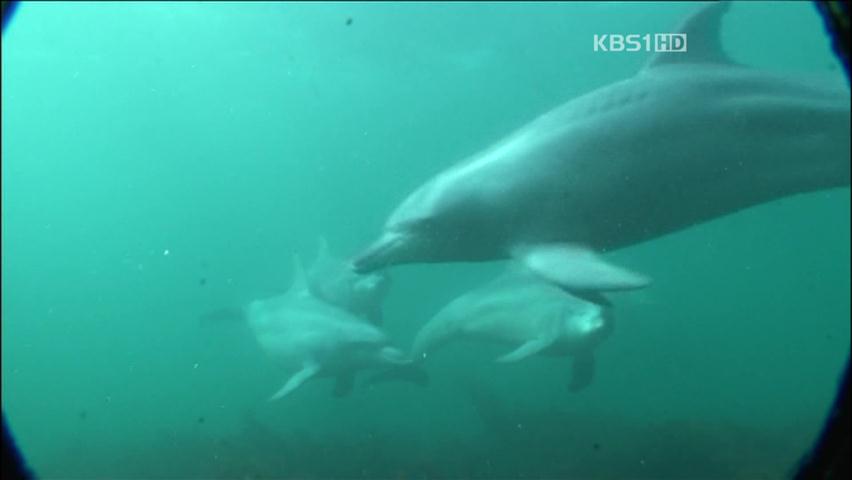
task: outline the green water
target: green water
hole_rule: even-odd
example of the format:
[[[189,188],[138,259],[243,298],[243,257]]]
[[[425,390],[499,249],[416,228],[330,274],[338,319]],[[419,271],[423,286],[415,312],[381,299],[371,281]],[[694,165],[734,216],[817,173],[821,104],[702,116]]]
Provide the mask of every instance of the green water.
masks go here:
[[[567,391],[567,361],[539,357],[505,366],[491,361],[502,349],[450,347],[426,365],[431,385],[390,384],[357,389],[348,398],[333,398],[329,381],[313,380],[279,403],[265,401],[285,380],[240,325],[200,325],[199,315],[287,288],[293,252],[310,258],[322,234],[340,256],[352,255],[374,238],[391,208],[428,177],[568,98],[634,74],[647,55],[593,53],[593,33],[668,31],[695,6],[684,4],[510,4],[24,3],[2,39],[2,405],[34,470],[45,478],[776,478],[785,476],[817,433],[849,350],[850,200],[848,188],[781,200],[613,254],[610,258],[654,277],[652,288],[614,297],[617,330],[599,349],[595,384],[578,394]],[[813,6],[807,3],[736,3],[723,21],[723,43],[732,57],[743,63],[782,72],[841,75]],[[396,267],[385,311],[386,329],[397,344],[407,348],[418,327],[448,301],[491,278],[502,266],[458,264]]]

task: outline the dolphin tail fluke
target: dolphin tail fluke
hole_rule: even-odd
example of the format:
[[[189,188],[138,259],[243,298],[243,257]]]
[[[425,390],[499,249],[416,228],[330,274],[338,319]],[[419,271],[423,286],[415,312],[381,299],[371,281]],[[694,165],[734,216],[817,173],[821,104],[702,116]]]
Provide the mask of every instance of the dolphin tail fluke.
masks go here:
[[[594,377],[595,369],[595,359],[592,352],[583,352],[583,353],[575,355],[572,361],[572,376],[568,386],[569,391],[576,392],[585,388],[591,384]]]
[[[496,360],[497,362],[506,363],[516,362],[535,354],[541,351],[549,346],[553,343],[553,339],[541,338],[528,341],[519,347],[511,352],[500,357]]]
[[[291,393],[305,382],[316,374],[319,370],[319,365],[313,362],[306,362],[301,370],[300,370],[290,377],[282,388],[269,398],[269,401],[274,401],[282,398]]]
[[[516,248],[511,254],[534,273],[548,281],[556,284],[570,292],[601,292],[637,289],[649,285],[651,280],[645,276],[607,262],[590,249],[580,246],[568,244],[547,244]]]

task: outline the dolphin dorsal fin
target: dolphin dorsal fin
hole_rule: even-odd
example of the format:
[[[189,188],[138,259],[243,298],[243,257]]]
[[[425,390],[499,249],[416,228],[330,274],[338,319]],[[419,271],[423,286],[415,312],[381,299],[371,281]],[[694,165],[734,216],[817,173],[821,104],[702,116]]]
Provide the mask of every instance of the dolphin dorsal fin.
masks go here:
[[[687,47],[686,52],[665,52],[655,53],[644,66],[643,71],[664,65],[710,63],[723,64],[734,66],[742,66],[729,58],[722,49],[720,35],[722,17],[728,10],[731,2],[725,1],[717,1],[701,7],[687,18],[671,33],[682,33],[686,35]]]
[[[293,278],[292,283],[287,293],[289,295],[298,295],[306,292],[308,288],[304,268],[301,259],[297,254],[293,254]]]

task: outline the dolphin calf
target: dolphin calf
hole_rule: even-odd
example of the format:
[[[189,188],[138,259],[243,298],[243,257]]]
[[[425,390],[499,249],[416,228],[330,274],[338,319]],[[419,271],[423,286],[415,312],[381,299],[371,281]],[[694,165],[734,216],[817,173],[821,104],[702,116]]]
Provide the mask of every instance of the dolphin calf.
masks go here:
[[[613,331],[613,320],[610,308],[575,297],[556,286],[520,269],[513,268],[496,279],[455,299],[443,308],[423,326],[416,336],[411,351],[411,357],[415,360],[425,359],[427,355],[448,342],[459,339],[481,340],[511,344],[515,349],[497,359],[501,362],[515,362],[536,354],[547,354],[573,357],[572,377],[569,387],[574,392],[590,384],[593,378],[595,363],[593,353],[596,346]]]
[[[515,257],[542,277],[578,294],[639,288],[648,284],[650,278],[602,260],[599,253],[630,246],[781,197],[850,185],[850,97],[845,81],[829,82],[766,72],[732,62],[722,51],[719,38],[720,21],[729,3],[715,3],[701,7],[676,30],[688,36],[688,52],[655,54],[636,76],[598,89],[551,110],[495,144],[444,171],[411,193],[389,217],[381,237],[352,261],[355,271],[368,272],[403,263],[488,261]]]
[[[288,395],[310,378],[321,376],[330,376],[336,378],[334,393],[339,396],[351,390],[356,372],[365,369],[390,369],[410,363],[403,352],[389,345],[388,337],[375,326],[342,309],[315,298],[310,292],[300,262],[295,258],[295,278],[291,287],[285,294],[264,300],[252,301],[245,309],[244,315],[260,346],[268,355],[293,373],[284,385],[269,400],[276,400]]]
[[[389,289],[389,279],[387,274],[383,272],[375,272],[362,275],[354,272],[346,261],[331,256],[327,242],[324,238],[320,238],[318,252],[315,260],[307,272],[307,284],[312,294],[319,299],[362,317],[377,325],[382,324],[382,311],[381,306]]]

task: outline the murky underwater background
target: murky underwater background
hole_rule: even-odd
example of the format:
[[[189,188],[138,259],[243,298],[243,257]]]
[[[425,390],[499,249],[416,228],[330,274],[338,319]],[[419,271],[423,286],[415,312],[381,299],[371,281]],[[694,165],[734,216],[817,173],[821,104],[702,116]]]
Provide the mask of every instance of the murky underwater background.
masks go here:
[[[616,331],[599,349],[597,378],[591,387],[574,395],[567,390],[568,360],[536,357],[508,366],[491,362],[504,348],[459,345],[443,351],[426,364],[431,385],[390,384],[358,389],[342,400],[331,396],[331,382],[314,380],[278,403],[265,401],[286,378],[258,349],[244,325],[201,325],[199,315],[280,291],[290,284],[292,253],[311,259],[322,234],[340,257],[354,254],[373,238],[393,206],[424,180],[564,100],[635,73],[648,54],[592,52],[593,33],[669,32],[695,5],[680,3],[479,4],[49,3],[22,5],[2,41],[2,405],[35,471],[45,478],[776,478],[786,475],[818,431],[849,349],[850,199],[848,188],[784,199],[611,255],[615,260],[655,278],[649,289],[615,296]],[[810,3],[736,3],[723,21],[723,44],[736,61],[773,70],[841,76],[816,12]],[[503,268],[499,264],[406,266],[392,269],[393,287],[385,307],[386,329],[406,349],[418,327],[448,301],[489,279]]]

